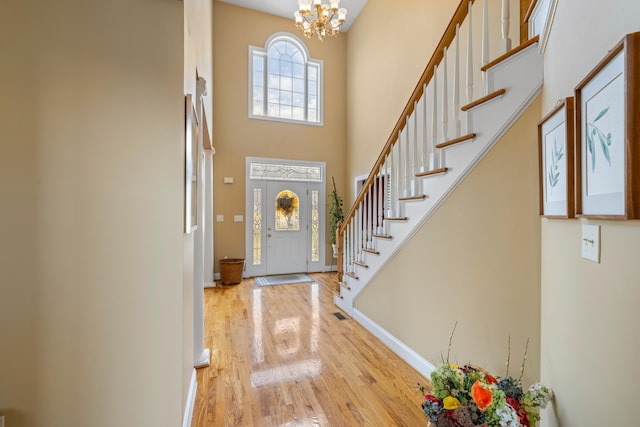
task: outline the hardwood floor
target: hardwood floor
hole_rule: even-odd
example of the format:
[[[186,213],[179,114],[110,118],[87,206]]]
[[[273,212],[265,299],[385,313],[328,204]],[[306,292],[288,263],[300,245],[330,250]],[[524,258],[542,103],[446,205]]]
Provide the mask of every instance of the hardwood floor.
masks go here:
[[[334,286],[334,273],[310,274],[316,282],[309,283],[260,287],[250,278],[237,285],[205,289],[205,344],[212,352],[211,366],[197,370],[198,387],[192,426],[333,426],[337,427],[360,426],[427,426],[427,420],[423,415],[420,405],[423,399],[415,382],[428,382],[384,345],[352,319],[340,320],[331,313],[340,311],[333,303],[331,290]]]

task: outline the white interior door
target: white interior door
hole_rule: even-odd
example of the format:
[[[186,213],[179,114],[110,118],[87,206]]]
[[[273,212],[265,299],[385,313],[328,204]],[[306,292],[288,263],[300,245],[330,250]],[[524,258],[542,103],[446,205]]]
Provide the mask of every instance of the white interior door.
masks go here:
[[[265,209],[266,209],[266,269],[268,275],[302,272],[307,272],[309,205],[309,200],[307,182],[290,182],[268,181],[267,185]]]

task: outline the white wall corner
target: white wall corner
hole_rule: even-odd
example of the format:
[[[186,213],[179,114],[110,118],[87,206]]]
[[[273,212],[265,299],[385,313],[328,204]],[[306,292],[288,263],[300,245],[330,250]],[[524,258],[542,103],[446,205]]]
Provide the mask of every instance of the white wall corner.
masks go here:
[[[221,279],[220,274],[221,273],[214,273],[214,279],[215,281],[219,281]]]
[[[529,39],[539,34],[540,38],[539,46],[538,47],[540,54],[543,54],[546,48],[554,19],[557,6],[557,0],[541,0],[536,3],[529,20]]]
[[[425,359],[408,346],[391,334],[360,311],[354,308],[352,311],[352,316],[371,333],[378,338],[390,349],[427,379],[429,379],[431,374],[435,369],[434,365]]]
[[[191,427],[191,422],[193,417],[197,387],[196,371],[197,370],[193,369],[188,393],[186,403],[184,410],[184,414],[182,427]]]

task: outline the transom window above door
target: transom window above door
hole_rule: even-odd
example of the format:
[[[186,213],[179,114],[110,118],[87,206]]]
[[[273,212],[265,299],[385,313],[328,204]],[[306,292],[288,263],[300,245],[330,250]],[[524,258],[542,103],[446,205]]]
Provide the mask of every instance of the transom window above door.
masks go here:
[[[298,123],[322,125],[322,88],[323,74],[322,61],[310,58],[308,51],[303,42],[293,35],[288,33],[276,33],[268,39],[264,48],[249,46],[249,117],[253,118]]]

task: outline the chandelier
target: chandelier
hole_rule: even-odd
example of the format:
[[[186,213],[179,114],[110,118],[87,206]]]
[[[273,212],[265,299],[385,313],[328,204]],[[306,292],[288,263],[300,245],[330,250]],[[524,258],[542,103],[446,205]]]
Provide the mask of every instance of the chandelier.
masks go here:
[[[329,0],[329,5],[322,4],[322,0],[298,0],[299,10],[294,13],[296,27],[303,30],[305,36],[310,39],[315,33],[320,41],[327,35],[336,37],[339,32],[339,27],[344,24],[347,11],[345,8],[339,8],[340,0]]]

